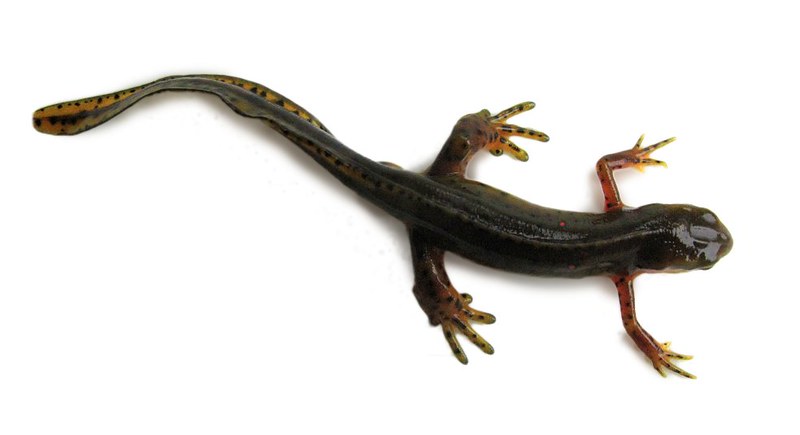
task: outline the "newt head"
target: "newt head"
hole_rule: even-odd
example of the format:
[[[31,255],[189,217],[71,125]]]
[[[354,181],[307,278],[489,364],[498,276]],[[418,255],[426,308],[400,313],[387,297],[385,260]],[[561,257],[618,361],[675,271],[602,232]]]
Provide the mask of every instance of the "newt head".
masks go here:
[[[670,205],[665,208],[662,224],[666,223],[656,243],[648,245],[647,253],[643,257],[646,269],[671,272],[676,272],[700,269],[705,270],[709,269],[732,249],[733,241],[731,234],[714,213],[707,209],[689,205]]]
[[[686,223],[676,233],[692,255],[698,268],[703,269],[709,269],[720,259],[729,253],[733,245],[732,235],[715,214],[708,209],[689,207]]]

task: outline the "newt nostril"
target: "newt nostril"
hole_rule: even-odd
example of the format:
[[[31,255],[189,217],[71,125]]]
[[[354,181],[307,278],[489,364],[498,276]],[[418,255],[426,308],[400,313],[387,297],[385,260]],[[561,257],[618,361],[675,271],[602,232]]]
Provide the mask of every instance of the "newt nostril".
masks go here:
[[[711,224],[715,224],[719,221],[718,220],[714,214],[710,212],[703,214],[701,217],[706,223]]]

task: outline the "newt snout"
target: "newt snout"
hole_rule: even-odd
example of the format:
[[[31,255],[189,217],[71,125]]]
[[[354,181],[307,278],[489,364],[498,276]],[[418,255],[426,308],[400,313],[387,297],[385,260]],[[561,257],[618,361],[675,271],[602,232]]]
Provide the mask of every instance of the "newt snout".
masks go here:
[[[686,270],[699,269],[708,270],[732,249],[733,241],[731,234],[725,226],[713,212],[703,208],[691,206],[680,206],[681,212],[685,216],[679,220],[680,224],[674,229],[674,234],[680,242],[680,246],[676,249],[684,260],[679,268]]]
[[[713,212],[706,210],[701,216],[702,223],[694,223],[689,226],[689,234],[694,239],[693,245],[699,248],[701,254],[709,264],[699,267],[702,269],[710,269],[718,260],[726,255],[732,249],[733,241],[731,234]]]

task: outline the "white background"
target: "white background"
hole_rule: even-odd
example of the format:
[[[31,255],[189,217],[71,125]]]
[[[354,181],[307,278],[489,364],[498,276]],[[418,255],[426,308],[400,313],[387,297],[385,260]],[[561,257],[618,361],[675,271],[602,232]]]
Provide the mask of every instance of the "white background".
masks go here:
[[[796,14],[776,2],[665,3],[657,7],[607,2],[546,6],[525,2],[384,5],[301,2],[291,5],[141,2],[122,7],[110,2],[37,2],[4,10],[0,161],[0,434],[421,433],[652,433],[745,431],[797,434],[797,246],[798,83]],[[447,267],[458,290],[474,294],[474,307],[496,314],[499,322],[478,329],[498,350],[491,358],[463,340],[471,364],[462,367],[452,356],[439,330],[429,326],[413,297],[409,250],[402,226],[340,185],[284,139],[254,121],[239,118],[214,98],[195,94],[162,95],[148,99],[103,127],[73,138],[38,135],[30,126],[30,114],[40,106],[117,90],[170,74],[221,72],[257,81],[287,95],[319,117],[342,141],[367,156],[419,170],[428,165],[460,115],[486,108],[496,111],[528,99],[539,105],[513,122],[545,131],[553,139],[547,144],[517,140],[532,156],[527,164],[486,155],[476,160],[471,176],[537,203],[567,209],[600,211],[601,197],[592,167],[599,156],[630,147],[642,132],[648,144],[675,135],[680,140],[653,155],[671,166],[618,174],[626,203],[683,202],[707,206],[719,215],[737,240],[732,253],[709,272],[644,276],[636,280],[639,319],[655,337],[696,358],[680,364],[699,379],[661,378],[623,333],[614,288],[607,279],[557,280],[502,274],[449,255]]]

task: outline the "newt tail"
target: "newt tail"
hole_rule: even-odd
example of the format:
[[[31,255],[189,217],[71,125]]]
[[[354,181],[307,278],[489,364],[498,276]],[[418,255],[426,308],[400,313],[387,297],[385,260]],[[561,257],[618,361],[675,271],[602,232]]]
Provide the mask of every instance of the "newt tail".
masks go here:
[[[339,142],[321,122],[298,104],[263,85],[239,78],[220,75],[184,75],[166,77],[144,85],[103,95],[55,104],[38,109],[33,114],[33,125],[36,130],[46,134],[61,135],[73,135],[85,132],[110,120],[144,98],[166,91],[188,91],[205,93],[217,96],[236,113],[243,116],[260,120],[292,141],[313,158],[322,166],[347,185],[363,195],[369,192],[371,183],[380,182],[378,173],[388,171],[387,167],[364,157]]]
[[[187,75],[166,77],[140,86],[108,94],[60,103],[44,107],[36,111],[33,116],[34,129],[42,133],[58,135],[72,135],[81,133],[97,126],[113,118],[143,98],[163,91],[195,91],[211,93],[218,96],[235,111],[243,116],[260,117],[245,105],[239,102],[232,92],[226,92],[226,87],[212,84],[213,82],[238,87],[249,92],[265,101],[292,113],[325,132],[330,132],[324,125],[307,111],[287,98],[265,86],[239,78],[221,75]]]

